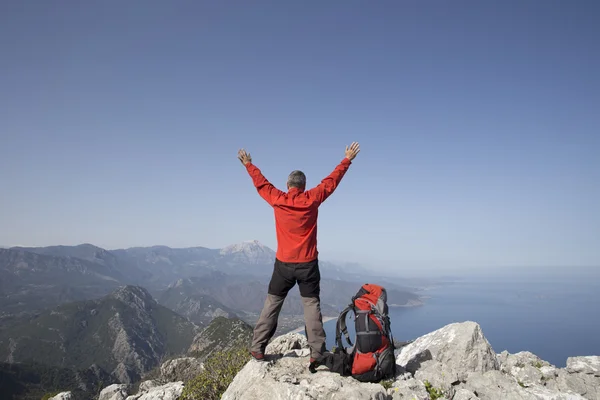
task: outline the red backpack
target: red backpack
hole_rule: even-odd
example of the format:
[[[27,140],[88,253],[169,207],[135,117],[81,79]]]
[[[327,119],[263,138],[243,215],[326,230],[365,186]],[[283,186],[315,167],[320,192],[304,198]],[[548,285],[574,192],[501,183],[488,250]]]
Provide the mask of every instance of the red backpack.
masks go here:
[[[396,365],[394,351],[394,345],[388,312],[387,295],[385,288],[372,284],[365,284],[352,299],[352,303],[347,308],[343,310],[338,318],[336,328],[336,338],[337,348],[325,357],[324,364],[328,366],[330,370],[347,376],[349,375],[362,382],[378,382],[384,379],[391,379],[395,377],[396,371]],[[356,334],[355,345],[351,341],[347,330],[346,321],[347,314],[351,311],[355,314],[354,318]],[[350,348],[345,348],[342,339],[342,333],[344,336]]]

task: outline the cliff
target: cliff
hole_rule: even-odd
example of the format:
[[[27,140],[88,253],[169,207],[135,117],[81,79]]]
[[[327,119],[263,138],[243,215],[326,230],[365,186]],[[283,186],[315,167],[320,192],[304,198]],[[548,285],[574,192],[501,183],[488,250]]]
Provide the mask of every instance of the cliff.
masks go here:
[[[221,398],[225,400],[314,400],[318,399],[419,400],[431,399],[472,400],[478,399],[491,400],[575,400],[579,399],[600,400],[600,356],[576,357],[568,359],[566,368],[558,368],[528,352],[510,354],[506,351],[497,354],[486,339],[479,325],[475,321],[451,324],[421,337],[397,352],[398,373],[395,379],[379,383],[362,383],[350,377],[343,377],[320,367],[314,375],[307,370],[309,351],[306,339],[303,335],[292,333],[278,337],[268,345],[266,352],[269,361],[261,362],[250,360],[237,374]],[[187,383],[179,377],[173,377],[177,382],[170,383],[151,381],[143,382],[136,395],[131,395],[124,385],[114,385],[104,390],[100,396],[101,400],[166,399],[173,400],[180,399]]]
[[[401,350],[397,356],[399,372],[395,380],[381,383],[361,383],[350,377],[344,377],[329,372],[323,366],[313,375],[308,370],[307,343],[303,336],[291,334],[277,338],[270,346],[274,353],[283,353],[282,357],[263,363],[251,361],[240,371],[223,396],[222,400],[295,399],[368,399],[372,400],[423,399],[448,399],[459,400],[480,399],[493,400],[522,399],[566,400],[585,399],[600,400],[600,357],[579,357],[569,358],[566,369],[559,369],[527,352],[512,354],[505,352],[496,354],[484,336],[479,325],[473,322],[451,324],[421,337]]]

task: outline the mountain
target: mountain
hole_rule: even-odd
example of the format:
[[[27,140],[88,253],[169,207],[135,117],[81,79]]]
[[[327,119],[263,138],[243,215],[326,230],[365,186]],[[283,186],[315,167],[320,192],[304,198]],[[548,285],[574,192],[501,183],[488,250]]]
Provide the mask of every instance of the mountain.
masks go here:
[[[256,240],[252,240],[228,246],[220,250],[219,254],[223,257],[221,261],[232,264],[258,265],[261,266],[270,265],[272,269],[276,254],[273,250]]]
[[[161,295],[159,299],[191,297],[201,295],[208,296],[232,311],[243,317],[243,312],[257,314],[261,312],[268,291],[268,279],[259,279],[251,276],[233,275],[217,272],[213,272],[201,277],[194,277],[180,280],[173,284]],[[337,316],[340,310],[349,304],[351,299],[360,288],[360,284],[349,282],[327,279],[321,279],[321,293],[322,313],[327,316]],[[388,304],[393,305],[411,305],[419,303],[420,299],[417,294],[393,288],[387,288],[388,296]],[[281,311],[282,315],[303,315],[303,308],[297,285],[288,294]],[[161,304],[168,304],[161,300]]]
[[[109,266],[105,266],[82,259],[47,255],[30,252],[23,249],[0,249],[0,313],[12,313],[54,306],[62,303],[103,296],[120,285],[124,277],[119,271]]]
[[[219,255],[219,251],[202,247],[198,247],[179,249],[175,249],[165,246],[154,246],[150,247],[139,247],[126,249],[112,250],[111,253],[116,256],[123,268],[136,269],[143,272],[145,276],[138,276],[138,283],[150,288],[157,288],[166,286],[170,283],[178,279],[190,276],[200,276],[211,271],[214,266]]]
[[[151,274],[138,267],[133,263],[124,262],[114,253],[94,245],[85,243],[80,245],[72,246],[64,246],[64,245],[44,247],[13,247],[14,250],[21,250],[33,253],[58,257],[62,257],[85,260],[102,266],[119,274],[121,283],[132,283],[146,280],[151,278]]]
[[[194,290],[190,286],[185,284],[190,278],[185,280],[181,279],[167,289],[159,298],[159,303],[180,314],[199,326],[207,326],[214,318],[219,317],[231,318],[236,317],[236,312],[216,300],[208,295],[199,293]]]
[[[107,294],[120,285],[140,285],[151,291],[163,304],[203,326],[210,322],[210,318],[217,315],[229,316],[260,313],[266,296],[266,291],[273,268],[275,252],[254,239],[220,249],[211,249],[203,247],[175,248],[164,246],[140,247],[108,251],[90,244],[74,246],[56,246],[37,248],[23,247],[0,251],[0,317],[13,313],[51,307],[68,302],[98,298]],[[336,315],[341,308],[347,305],[362,283],[369,281],[381,282],[388,290],[390,304],[405,305],[418,303],[419,298],[404,288],[391,284],[389,279],[376,277],[371,274],[362,275],[360,268],[354,264],[341,266],[321,261],[323,313],[330,316]],[[303,310],[298,292],[294,287],[282,310],[283,315],[303,315]],[[176,290],[172,289],[172,282],[190,280]]]
[[[268,285],[268,279],[259,279],[253,276],[235,275],[235,276],[219,272],[213,272],[202,277],[193,277],[181,280],[171,285],[159,299],[174,296],[172,292],[184,293],[188,297],[200,295],[206,295],[215,300],[243,318],[245,314],[259,314],[262,310],[267,295]],[[287,296],[281,311],[282,315],[303,315],[303,308],[298,289],[294,287]],[[330,304],[323,303],[322,312],[326,315],[337,315],[338,310]],[[349,301],[348,297],[345,302]]]
[[[251,340],[253,335],[253,328],[242,320],[238,319],[230,319],[222,317],[217,317],[201,332],[195,337],[189,351],[193,356],[201,359],[205,359],[214,352],[231,349],[237,346],[249,346]]]
[[[203,247],[181,248],[172,248],[164,246],[142,247],[114,250],[110,251],[118,258],[121,265],[129,267],[133,266],[151,275],[151,279],[139,282],[149,287],[155,288],[167,285],[174,281],[183,278],[203,276],[214,271],[259,276],[266,276],[271,273],[276,254],[270,249],[257,241],[249,241],[226,247],[222,249],[211,249]]]
[[[50,366],[77,369],[88,369],[92,364],[109,373],[115,381],[127,383],[135,381],[144,373],[156,366],[165,356],[185,353],[189,347],[198,330],[196,326],[181,316],[158,304],[144,288],[133,286],[124,286],[102,299],[65,304],[32,316],[16,317],[9,326],[4,326],[0,331],[0,358],[10,363],[40,363]]]

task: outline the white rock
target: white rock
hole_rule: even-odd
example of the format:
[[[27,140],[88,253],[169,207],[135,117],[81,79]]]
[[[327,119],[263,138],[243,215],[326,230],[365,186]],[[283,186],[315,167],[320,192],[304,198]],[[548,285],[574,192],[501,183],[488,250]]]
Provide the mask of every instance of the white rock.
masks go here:
[[[600,377],[600,356],[588,356],[584,357],[568,357],[567,362],[566,370],[571,373],[581,373],[588,374]]]
[[[153,388],[161,386],[160,384],[155,381],[151,380],[149,380],[141,383],[138,390],[138,394],[142,394],[148,392]]]
[[[300,350],[307,349],[308,346],[307,337],[298,333],[290,333],[276,338],[270,343],[267,346],[265,352],[267,354],[282,354],[284,355],[294,350]]]
[[[127,390],[128,385],[124,384],[114,384],[109,386],[108,386],[101,391],[99,395],[98,400],[122,400],[126,399],[128,395]]]
[[[308,358],[298,357],[294,354],[269,362],[250,361],[237,375],[224,394],[221,400],[260,400],[267,399],[271,400],[338,399],[356,399],[383,400],[388,398],[387,391],[382,385],[373,383],[362,383],[350,377],[344,377],[321,368],[313,375],[308,370]],[[299,382],[295,385],[292,381]],[[295,377],[294,381],[289,377]]]
[[[564,393],[571,393],[578,394],[589,400],[600,400],[600,378],[591,374],[581,373],[568,373],[568,369],[558,370],[558,375],[556,379],[556,385],[557,389]]]
[[[464,389],[461,389],[457,390],[452,398],[452,400],[474,400],[479,398],[472,392],[468,390]]]
[[[183,391],[184,387],[183,380],[178,382],[172,382],[161,386],[157,386],[150,388],[147,392],[139,393],[136,395],[127,397],[127,400],[177,400],[181,395]]]
[[[461,323],[454,323],[416,339],[413,343],[403,347],[396,359],[396,363],[412,373],[420,372],[421,377],[415,376],[419,379],[427,379],[434,385],[447,387],[455,382],[464,381],[470,372],[485,372],[499,369],[499,365],[496,354],[484,336],[479,325],[474,322],[468,321]]]
[[[392,396],[392,400],[403,399],[425,399],[429,398],[425,385],[422,382],[412,378],[405,380],[398,380],[393,383],[392,388],[388,391]]]

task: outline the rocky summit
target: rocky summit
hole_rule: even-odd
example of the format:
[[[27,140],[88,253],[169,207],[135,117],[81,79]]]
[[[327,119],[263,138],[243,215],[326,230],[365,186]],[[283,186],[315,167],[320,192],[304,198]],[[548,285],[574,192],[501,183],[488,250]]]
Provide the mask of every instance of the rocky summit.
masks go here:
[[[600,356],[568,358],[566,368],[557,368],[529,352],[511,354],[504,352],[497,354],[486,339],[479,325],[473,321],[451,324],[421,337],[397,352],[398,374],[394,380],[380,383],[362,383],[350,377],[343,377],[322,367],[313,375],[308,370],[308,345],[304,336],[297,334],[289,334],[276,338],[267,348],[266,353],[271,355],[270,360],[265,362],[251,361],[239,372],[223,396],[222,400],[296,399],[368,399],[372,400],[423,399],[440,399],[463,400],[479,399],[494,400],[526,399],[553,400],[574,400],[579,399],[600,400]]]

